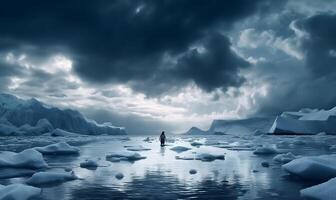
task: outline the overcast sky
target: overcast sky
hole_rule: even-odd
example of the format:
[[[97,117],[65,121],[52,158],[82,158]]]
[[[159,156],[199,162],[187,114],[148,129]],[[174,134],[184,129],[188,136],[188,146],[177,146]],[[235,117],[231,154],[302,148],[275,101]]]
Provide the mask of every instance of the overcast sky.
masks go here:
[[[336,105],[336,5],[336,1],[296,0],[287,1],[275,0],[234,0],[230,1],[214,0],[135,0],[60,1],[30,0],[20,1],[1,1],[0,12],[0,91],[26,98],[34,97],[46,103],[61,107],[77,109],[99,122],[111,121],[115,125],[126,127],[130,133],[155,132],[163,129],[169,131],[182,132],[193,126],[207,129],[213,119],[229,119],[275,115],[286,110],[297,110],[304,107],[328,109]]]

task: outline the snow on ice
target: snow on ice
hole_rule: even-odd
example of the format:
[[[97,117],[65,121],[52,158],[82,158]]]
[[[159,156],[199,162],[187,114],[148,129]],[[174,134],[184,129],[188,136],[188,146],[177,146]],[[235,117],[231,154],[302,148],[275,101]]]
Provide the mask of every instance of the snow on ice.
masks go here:
[[[74,147],[65,142],[59,142],[59,143],[48,145],[44,147],[36,147],[35,149],[43,154],[48,155],[62,155],[75,154],[79,154],[79,150],[80,151],[77,147]]]

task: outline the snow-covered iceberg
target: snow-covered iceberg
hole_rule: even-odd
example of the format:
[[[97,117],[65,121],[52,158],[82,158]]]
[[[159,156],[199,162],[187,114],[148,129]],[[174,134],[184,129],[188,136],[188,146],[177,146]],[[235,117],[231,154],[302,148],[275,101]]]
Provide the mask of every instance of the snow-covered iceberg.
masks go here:
[[[69,109],[60,109],[56,107],[49,106],[35,99],[26,100],[20,99],[12,95],[6,94],[0,94],[0,135],[40,135],[52,131],[55,127],[66,131],[80,134],[93,135],[105,134],[112,135],[125,134],[125,129],[121,127],[116,127],[109,123],[99,124],[92,120],[85,118],[80,112]]]
[[[297,112],[285,112],[276,118],[271,128],[270,128],[269,132],[275,134],[317,134],[323,132],[330,134],[336,134],[336,125],[335,127],[336,119],[336,107],[329,110],[306,109],[303,109]]]
[[[78,177],[72,172],[69,173],[65,172],[36,172],[32,177],[27,180],[27,184],[32,185],[42,185],[51,184],[60,183],[64,182],[78,179]]]
[[[282,166],[283,168],[284,169],[290,173],[306,179],[317,180],[328,180],[328,179],[336,177],[336,157],[335,153],[330,155],[312,156],[298,158]]]
[[[333,200],[335,199],[336,189],[336,178],[333,178],[328,181],[321,184],[317,185],[301,190],[300,193],[302,197],[307,198],[319,200]]]
[[[33,149],[28,149],[18,153],[8,151],[4,151],[0,152],[0,167],[9,168],[18,168],[37,169],[44,168],[48,166],[43,157],[41,153]]]
[[[0,185],[0,200],[27,200],[31,199],[36,198],[40,195],[42,189],[34,187],[22,184],[11,184],[6,186]]]
[[[48,155],[62,155],[75,154],[79,154],[79,150],[80,151],[77,147],[72,146],[65,142],[61,142],[59,143],[48,145],[44,147],[35,147],[35,151],[36,150],[43,154]]]

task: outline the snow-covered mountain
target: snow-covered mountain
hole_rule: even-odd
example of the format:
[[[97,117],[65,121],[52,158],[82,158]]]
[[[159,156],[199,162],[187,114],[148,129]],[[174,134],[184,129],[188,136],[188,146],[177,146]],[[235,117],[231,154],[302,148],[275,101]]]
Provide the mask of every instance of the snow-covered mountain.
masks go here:
[[[203,131],[195,127],[191,128],[186,134],[199,135],[203,133],[204,134],[233,134],[231,135],[240,134],[251,134],[255,132],[256,131],[267,133],[271,126],[274,121],[274,117],[260,117],[256,118],[252,118],[235,120],[214,120],[211,125],[208,131]]]
[[[116,127],[109,123],[99,124],[92,120],[85,118],[79,111],[68,109],[60,109],[56,107],[49,106],[35,99],[23,100],[9,94],[0,94],[0,135],[10,135],[14,134],[19,135],[37,135],[49,132],[57,128],[67,131],[80,134],[92,135],[107,134],[111,135],[118,134],[125,134],[124,128],[120,127]]]
[[[279,116],[275,120],[269,132],[275,134],[315,134],[323,132],[330,134],[336,134],[336,107],[329,110],[307,109],[302,109],[297,112],[284,112]]]

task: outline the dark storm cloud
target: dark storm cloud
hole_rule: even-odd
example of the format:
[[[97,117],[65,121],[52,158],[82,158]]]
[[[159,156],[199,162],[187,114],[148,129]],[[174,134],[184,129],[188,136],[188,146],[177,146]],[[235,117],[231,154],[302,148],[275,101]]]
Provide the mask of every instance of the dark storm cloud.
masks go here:
[[[336,15],[328,13],[323,13],[301,20],[296,22],[297,27],[309,35],[303,39],[303,49],[306,54],[306,64],[309,69],[318,77],[326,76],[334,78],[336,74]]]
[[[258,99],[259,105],[259,109],[258,114],[278,114],[286,110],[298,110],[305,107],[312,108],[329,109],[336,106],[336,93],[334,91],[336,87],[336,56],[335,52],[336,48],[336,15],[329,13],[321,13],[308,17],[296,19],[295,26],[306,35],[300,37],[301,47],[301,51],[305,54],[304,61],[283,61],[279,63],[265,63],[258,66],[260,70],[259,77],[267,78],[272,88],[266,98],[262,99]],[[267,72],[267,68],[273,70]]]
[[[172,77],[167,77],[176,73],[169,73],[162,75],[162,60],[165,55],[177,56],[186,53],[189,47],[220,27],[227,29],[235,22],[256,12],[269,9],[280,4],[265,0],[253,1],[246,0],[230,1],[212,1],[194,0],[170,1],[138,0],[130,1],[125,0],[107,1],[8,1],[0,6],[0,44],[3,50],[12,50],[23,51],[28,49],[30,53],[42,56],[56,52],[62,52],[70,56],[74,63],[75,71],[84,78],[93,82],[118,82],[125,83],[130,82],[144,84],[148,83],[157,84],[163,79],[157,79],[152,76],[164,76],[168,79],[176,79]],[[237,74],[237,56],[231,52],[223,55],[215,54],[203,56],[194,51],[188,53],[175,67],[183,68],[181,76],[193,81],[202,88],[209,90],[239,85],[243,80]],[[204,77],[190,69],[192,63],[200,72],[205,73]],[[214,56],[223,56],[230,61],[225,63],[217,58],[210,58]],[[213,81],[205,80],[206,75],[217,74]],[[228,49],[230,44],[221,42],[224,53]],[[214,71],[209,74],[205,68],[205,64],[210,64],[209,69]],[[163,88],[167,87],[168,82],[161,83]],[[147,84],[143,89],[150,88]],[[185,83],[184,80],[177,83]]]
[[[230,48],[231,45],[229,39],[219,34],[212,34],[204,43],[205,53],[200,52],[196,49],[191,50],[179,60],[176,68],[177,72],[177,76],[181,77],[183,79],[192,79],[198,85],[206,91],[211,91],[216,88],[221,88],[225,90],[227,86],[234,86],[238,87],[243,83],[245,79],[238,75],[238,69],[248,67],[249,63],[244,60],[236,55]]]

